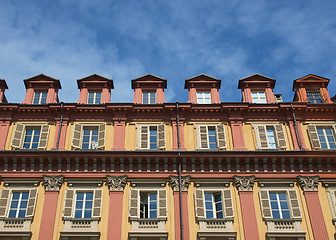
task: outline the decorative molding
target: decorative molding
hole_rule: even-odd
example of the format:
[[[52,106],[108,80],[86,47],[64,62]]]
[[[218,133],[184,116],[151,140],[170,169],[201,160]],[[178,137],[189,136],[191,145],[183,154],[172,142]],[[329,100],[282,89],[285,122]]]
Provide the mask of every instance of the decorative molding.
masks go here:
[[[255,177],[254,175],[248,176],[242,176],[234,175],[234,183],[238,190],[239,191],[251,191],[253,190],[253,186]]]
[[[59,191],[64,181],[64,177],[63,175],[53,176],[43,175],[43,184],[45,188],[45,191]]]
[[[318,187],[319,177],[318,175],[314,176],[303,176],[299,175],[298,178],[298,182],[301,187],[303,191],[318,191]]]
[[[179,180],[178,176],[176,176],[170,175],[170,179],[169,181],[171,186],[174,192],[175,191],[179,191]],[[190,175],[186,175],[188,176],[182,176],[181,179],[181,191],[187,191],[190,183]]]
[[[127,183],[127,175],[119,176],[113,176],[107,175],[107,184],[109,188],[110,191],[123,191]]]

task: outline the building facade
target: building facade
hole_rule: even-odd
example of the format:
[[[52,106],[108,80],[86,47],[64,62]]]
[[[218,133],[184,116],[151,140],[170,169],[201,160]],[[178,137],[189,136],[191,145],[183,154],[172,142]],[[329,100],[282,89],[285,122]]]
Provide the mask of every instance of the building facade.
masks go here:
[[[292,240],[335,239],[336,197],[336,104],[331,100],[327,87],[330,80],[313,74],[294,80],[293,87],[295,94],[292,102],[283,102],[281,96],[273,92],[276,80],[257,74],[239,80],[238,87],[242,93],[242,102],[221,102],[219,95],[221,80],[202,74],[184,81],[188,96],[188,103],[165,103],[164,92],[167,87],[167,80],[150,74],[132,80],[131,85],[134,90],[134,101],[130,103],[111,103],[114,87],[113,80],[97,75],[93,75],[78,80],[79,95],[77,103],[60,103],[57,95],[62,86],[58,80],[42,74],[25,80],[26,94],[21,104],[7,102],[4,91],[9,88],[4,80],[0,79],[0,239],[68,240],[72,239],[131,240],[263,240]]]

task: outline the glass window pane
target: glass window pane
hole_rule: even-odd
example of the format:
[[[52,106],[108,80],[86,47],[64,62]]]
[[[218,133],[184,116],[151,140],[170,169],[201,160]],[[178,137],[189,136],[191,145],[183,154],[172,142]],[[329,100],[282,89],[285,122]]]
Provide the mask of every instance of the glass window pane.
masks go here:
[[[269,193],[270,200],[276,200],[277,198],[275,193]]]
[[[280,215],[279,211],[272,211],[273,217],[275,219],[280,219]]]
[[[76,210],[75,213],[74,217],[77,218],[82,218],[82,211],[80,210]]]
[[[278,193],[279,199],[282,200],[287,200],[286,193]]]
[[[91,218],[91,216],[92,210],[85,210],[84,214],[84,218]]]
[[[26,209],[27,207],[28,201],[21,201],[20,208],[22,209]]]
[[[219,211],[221,212],[217,212],[217,218],[222,219],[223,217],[223,211]]]
[[[18,218],[24,218],[25,217],[26,209],[22,210],[19,210]]]
[[[12,201],[10,207],[12,209],[16,209],[18,206],[18,201]]]
[[[86,193],[86,199],[89,200],[93,200],[93,192],[90,192]]]
[[[277,202],[271,202],[271,208],[274,209],[278,209],[279,207]]]
[[[77,194],[76,199],[79,200],[83,200],[84,198],[84,193],[82,192],[77,192]]]
[[[212,202],[205,202],[205,208],[208,210],[213,209]]]
[[[76,209],[82,209],[83,207],[83,201],[76,201],[76,207],[75,205]]]
[[[150,211],[150,218],[157,218],[157,211]]]
[[[16,216],[16,210],[10,210],[9,213],[8,217],[11,218],[15,218]]]
[[[213,212],[211,211],[206,211],[206,218],[208,219],[213,218]]]
[[[212,194],[208,193],[204,193],[204,197],[206,201],[212,201]]]
[[[283,211],[282,213],[283,219],[289,219],[290,217],[289,211]]]

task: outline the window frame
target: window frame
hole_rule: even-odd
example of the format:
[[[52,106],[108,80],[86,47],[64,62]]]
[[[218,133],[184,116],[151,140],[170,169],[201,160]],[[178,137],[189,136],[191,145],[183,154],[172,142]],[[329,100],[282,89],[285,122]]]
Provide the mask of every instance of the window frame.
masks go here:
[[[27,213],[29,197],[29,191],[21,191],[16,190],[12,191],[11,192],[11,196],[9,202],[7,216],[8,219],[12,219],[25,218]],[[15,213],[15,217],[10,217],[10,214],[13,209],[12,210],[12,205],[14,194],[14,193],[18,193],[20,194],[19,197],[17,207],[13,210],[17,213]],[[21,208],[22,202],[22,197],[23,193],[28,193],[26,201],[26,207],[24,208],[25,214],[24,212],[24,217],[19,217],[19,212],[23,209]]]
[[[87,104],[101,104],[102,96],[102,91],[96,90],[98,91],[92,90],[90,90],[88,91]],[[98,103],[97,101],[98,97],[97,99],[97,94],[100,94],[100,98],[99,96],[100,101]],[[91,103],[89,103],[89,99],[92,98],[93,100],[93,102]],[[90,94],[93,94],[93,97],[90,97]]]
[[[322,96],[321,91],[320,89],[306,89],[306,91],[307,101],[312,104],[317,104],[324,103],[324,100]],[[317,95],[319,98],[320,102],[317,102]],[[310,101],[311,99],[312,101],[312,102]],[[310,96],[312,97],[309,97]]]
[[[264,90],[251,90],[251,97],[252,103],[257,104],[264,104],[268,103],[266,93]],[[261,93],[265,94],[264,95],[265,102],[262,102],[259,100],[264,99],[260,97],[260,95]],[[254,98],[253,95],[255,93],[257,94],[257,98]],[[254,101],[254,99],[257,99],[257,101]]]
[[[308,123],[307,126],[307,131],[310,142],[312,149],[319,150],[328,151],[332,151],[336,150],[336,147],[335,149],[331,148],[326,149],[322,148],[322,147],[319,136],[317,130],[319,128],[323,128],[323,129],[327,128],[331,128],[331,129],[335,143],[336,141],[336,123],[334,122],[330,123]],[[329,140],[328,142],[328,147],[329,145]],[[328,139],[326,138],[325,138],[326,140]]]
[[[158,150],[162,150],[166,149],[166,124],[164,123],[136,123],[137,135],[137,140],[136,149],[139,150],[149,150],[153,151]],[[155,149],[151,149],[150,128],[153,128],[151,127],[156,127],[156,131],[157,135],[156,140],[157,140],[156,144],[157,148]],[[144,129],[147,128],[147,130]],[[147,137],[144,136],[147,135]]]
[[[34,94],[32,104],[47,104],[48,91],[34,91]],[[35,99],[38,99],[38,103],[35,103]],[[43,95],[45,92],[46,96],[44,97]],[[43,99],[45,99],[45,103],[44,101],[42,102]],[[38,95],[40,96],[37,96]]]
[[[105,122],[103,123],[82,123],[74,122],[73,124],[72,135],[72,139],[71,146],[73,149],[82,150],[103,150],[105,149],[106,129],[107,124]],[[98,129],[98,141],[97,148],[93,149],[83,149],[84,128],[93,128],[95,127],[99,128]]]
[[[156,104],[157,100],[157,96],[156,91],[142,91],[142,104],[151,104]],[[146,93],[148,97],[146,97],[146,98],[148,102],[146,103],[145,103],[144,98],[145,100],[145,95]],[[154,99],[154,103],[151,102],[152,99]],[[154,97],[151,96],[154,95]]]
[[[254,130],[255,137],[256,143],[256,150],[285,150],[288,146],[287,140],[286,136],[287,136],[286,132],[285,123],[252,123],[252,127]],[[270,148],[269,138],[267,134],[267,130],[268,128],[272,128],[273,132],[273,136],[275,143],[276,148]]]
[[[194,126],[196,133],[196,149],[198,150],[222,150],[227,148],[226,129],[225,131],[226,125],[227,124],[221,123],[195,123]],[[210,146],[209,132],[209,128],[215,128],[216,143],[216,147],[215,149],[211,149]],[[202,128],[206,128],[206,133],[202,133]],[[205,143],[205,139],[202,139],[202,135],[206,135],[206,141]]]
[[[208,91],[196,91],[196,100],[197,104],[211,104],[212,102],[211,92],[210,90]],[[204,95],[209,94],[209,98],[208,98]],[[206,102],[207,99],[209,99],[209,102]],[[199,99],[202,100],[200,103]],[[198,96],[201,95],[200,97]]]

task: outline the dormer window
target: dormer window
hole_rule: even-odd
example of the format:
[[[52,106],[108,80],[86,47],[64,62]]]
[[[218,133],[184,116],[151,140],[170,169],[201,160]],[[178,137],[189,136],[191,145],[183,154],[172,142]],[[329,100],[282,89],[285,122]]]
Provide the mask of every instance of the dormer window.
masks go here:
[[[143,92],[143,104],[155,104],[156,102],[156,93],[154,92]]]
[[[263,91],[253,91],[252,94],[252,103],[267,103],[266,98],[265,92]]]
[[[88,104],[101,104],[101,92],[93,91],[89,91],[88,96]]]
[[[211,104],[211,96],[210,92],[202,91],[201,92],[197,92],[197,103],[200,104]]]
[[[308,89],[306,90],[307,98],[308,102],[311,103],[323,103],[323,101],[321,97],[321,94],[319,89],[312,89],[308,90]]]
[[[47,97],[48,93],[43,91],[36,91],[34,94],[33,104],[46,104],[47,100]]]

